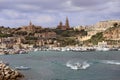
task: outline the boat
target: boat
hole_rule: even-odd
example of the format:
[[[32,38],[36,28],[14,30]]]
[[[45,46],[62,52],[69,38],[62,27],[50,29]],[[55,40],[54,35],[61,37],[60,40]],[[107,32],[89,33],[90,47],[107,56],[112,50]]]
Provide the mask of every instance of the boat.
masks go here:
[[[117,48],[111,48],[110,51],[119,51],[119,49]]]
[[[96,51],[109,51],[110,49],[111,48],[105,47],[96,47]]]
[[[27,70],[32,69],[30,67],[20,66],[19,67],[15,67],[15,69],[20,70]]]
[[[72,69],[77,70],[84,68],[83,67],[83,65],[79,63],[76,63],[72,68],[71,66]]]
[[[69,62],[65,65],[68,67],[74,70],[79,70],[83,69],[83,70],[88,68],[90,65],[89,63],[85,62],[81,63],[77,62],[78,63],[71,63]]]

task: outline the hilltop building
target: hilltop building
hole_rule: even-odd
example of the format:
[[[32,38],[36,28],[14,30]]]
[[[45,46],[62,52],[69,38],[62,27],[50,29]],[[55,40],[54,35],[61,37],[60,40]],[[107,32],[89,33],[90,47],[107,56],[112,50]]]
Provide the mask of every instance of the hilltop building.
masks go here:
[[[23,31],[32,32],[36,32],[34,31],[39,30],[37,29],[42,27],[41,26],[37,26],[33,25],[31,21],[30,21],[28,26],[24,26],[20,29]]]
[[[58,24],[57,29],[65,30],[70,29],[70,27],[68,17],[66,17],[66,21],[64,26],[63,24],[60,20],[59,26]]]
[[[82,30],[86,30],[89,26],[77,26],[73,27],[74,30],[78,30],[78,31]]]

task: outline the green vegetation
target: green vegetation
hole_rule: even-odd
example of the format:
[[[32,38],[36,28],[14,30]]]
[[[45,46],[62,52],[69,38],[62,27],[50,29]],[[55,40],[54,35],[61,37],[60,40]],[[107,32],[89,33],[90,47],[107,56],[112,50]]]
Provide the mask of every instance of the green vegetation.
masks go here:
[[[95,45],[99,44],[97,43],[103,41],[104,40],[103,35],[103,33],[101,31],[100,33],[96,33],[98,34],[92,36],[91,39],[86,41],[87,43],[91,43]]]
[[[31,36],[26,36],[25,39],[28,40],[37,40],[37,37]]]
[[[116,27],[118,26],[118,23],[114,23],[113,26]]]
[[[61,45],[61,46],[74,45],[78,44],[78,42],[75,38],[67,37],[59,37],[61,38],[57,38],[57,40]]]
[[[25,31],[18,31],[14,34],[25,36],[23,35],[27,35],[27,32]]]
[[[70,29],[72,30],[66,30],[54,29],[53,31],[58,35],[57,40],[61,45],[61,46],[74,45],[79,44],[79,42],[76,37],[81,36],[86,36],[87,35],[87,31],[83,30],[85,29],[78,31],[80,30],[76,30]]]
[[[6,34],[0,33],[0,37],[12,37],[14,35],[10,34]]]
[[[86,36],[87,35],[87,31],[83,30],[85,29],[79,31],[77,30],[61,30],[57,29],[59,30],[53,30],[55,31],[57,35],[59,35],[63,37],[69,37],[82,36]]]
[[[113,25],[114,26],[109,28],[105,31],[110,31],[110,32],[117,28],[119,28],[120,26],[118,23],[114,23]]]

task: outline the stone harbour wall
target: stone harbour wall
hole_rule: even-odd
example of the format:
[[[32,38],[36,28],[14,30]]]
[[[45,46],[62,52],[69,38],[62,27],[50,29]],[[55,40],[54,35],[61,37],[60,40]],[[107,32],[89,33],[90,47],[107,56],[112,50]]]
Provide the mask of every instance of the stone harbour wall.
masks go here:
[[[1,62],[0,63],[0,80],[21,80],[24,76],[24,75],[17,71],[12,69],[8,66],[5,64]]]

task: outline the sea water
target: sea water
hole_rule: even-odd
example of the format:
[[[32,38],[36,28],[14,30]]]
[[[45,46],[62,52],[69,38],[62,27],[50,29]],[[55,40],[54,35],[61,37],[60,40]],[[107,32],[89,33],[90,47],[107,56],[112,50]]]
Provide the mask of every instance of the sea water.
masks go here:
[[[28,54],[7,55],[1,55],[0,58],[3,62],[7,62],[13,68],[21,66],[26,66],[32,68],[29,70],[21,70],[19,71],[25,75],[25,79],[23,80],[120,80],[120,51],[114,51],[96,52],[97,51],[93,52],[66,52],[48,51],[38,51],[36,52],[32,52]],[[76,70],[73,68],[71,68],[71,66],[74,67],[74,65],[72,65],[76,63],[83,64],[83,69]],[[69,62],[69,66],[68,64]]]

